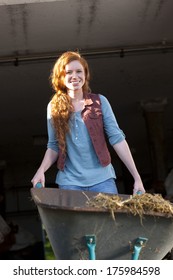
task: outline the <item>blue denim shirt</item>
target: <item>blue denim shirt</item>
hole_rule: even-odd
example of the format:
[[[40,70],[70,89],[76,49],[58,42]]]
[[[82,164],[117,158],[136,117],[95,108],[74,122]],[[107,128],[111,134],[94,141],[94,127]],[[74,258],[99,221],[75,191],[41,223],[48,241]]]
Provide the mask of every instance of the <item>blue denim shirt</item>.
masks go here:
[[[90,186],[104,181],[110,178],[116,178],[115,172],[111,163],[105,167],[101,166],[96,154],[93,146],[87,129],[83,120],[81,116],[81,111],[73,113],[69,121],[70,131],[66,137],[67,151],[67,155],[65,167],[63,171],[58,171],[56,178],[56,183],[60,185],[67,185]],[[114,114],[110,105],[106,97],[100,95],[103,118],[104,128],[110,144],[113,145],[124,140],[125,136],[121,129],[119,127]],[[58,143],[56,139],[55,132],[54,128],[51,121],[51,115],[50,102],[48,108],[47,121],[48,119],[48,142],[47,147],[54,150],[58,153]]]

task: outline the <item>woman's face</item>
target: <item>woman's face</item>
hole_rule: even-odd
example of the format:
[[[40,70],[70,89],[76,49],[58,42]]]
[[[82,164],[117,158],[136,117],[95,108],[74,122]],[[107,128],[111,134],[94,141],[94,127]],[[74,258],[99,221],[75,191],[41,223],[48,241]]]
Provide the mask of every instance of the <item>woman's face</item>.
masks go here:
[[[64,83],[67,88],[67,90],[74,91],[78,91],[82,90],[82,88],[85,83],[85,73],[84,69],[82,65],[78,60],[74,60],[65,66],[65,76]]]

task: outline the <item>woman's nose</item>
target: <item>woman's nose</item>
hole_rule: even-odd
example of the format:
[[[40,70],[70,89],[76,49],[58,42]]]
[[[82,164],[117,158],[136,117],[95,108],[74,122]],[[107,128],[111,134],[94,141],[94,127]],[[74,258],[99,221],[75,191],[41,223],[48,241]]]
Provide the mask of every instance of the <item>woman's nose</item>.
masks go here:
[[[72,77],[75,78],[77,77],[77,73],[75,71],[72,73]]]

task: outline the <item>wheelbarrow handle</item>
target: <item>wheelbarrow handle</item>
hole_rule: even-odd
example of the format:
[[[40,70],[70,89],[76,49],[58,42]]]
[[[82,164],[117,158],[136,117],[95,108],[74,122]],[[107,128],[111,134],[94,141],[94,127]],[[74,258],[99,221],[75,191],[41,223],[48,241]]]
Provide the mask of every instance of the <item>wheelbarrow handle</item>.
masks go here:
[[[42,188],[43,186],[41,182],[37,182],[35,186],[37,188]]]
[[[140,190],[136,192],[136,194],[141,195],[142,194],[142,190],[141,192]]]

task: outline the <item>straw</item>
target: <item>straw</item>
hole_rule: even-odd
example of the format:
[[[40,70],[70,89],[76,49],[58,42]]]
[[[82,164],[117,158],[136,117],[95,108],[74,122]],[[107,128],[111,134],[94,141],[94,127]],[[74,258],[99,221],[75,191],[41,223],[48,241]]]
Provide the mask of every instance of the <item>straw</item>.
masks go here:
[[[108,195],[101,193],[99,193],[99,194],[92,198],[87,201],[88,205],[92,207],[103,208],[109,210],[111,213],[113,218],[115,219],[115,212],[119,211],[120,210],[125,210],[125,211],[133,214],[134,215],[138,215],[141,217],[145,214],[150,214],[154,215],[155,213],[159,214],[163,214],[167,216],[168,217],[173,217],[173,204],[166,200],[159,194],[155,194],[145,193],[140,195],[136,194],[126,199],[118,195]]]

